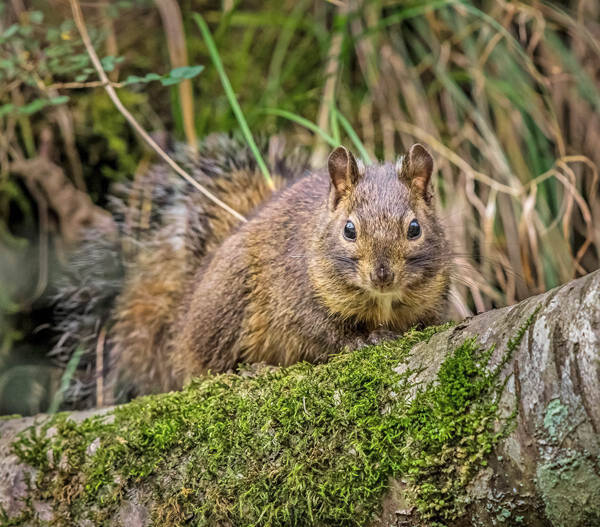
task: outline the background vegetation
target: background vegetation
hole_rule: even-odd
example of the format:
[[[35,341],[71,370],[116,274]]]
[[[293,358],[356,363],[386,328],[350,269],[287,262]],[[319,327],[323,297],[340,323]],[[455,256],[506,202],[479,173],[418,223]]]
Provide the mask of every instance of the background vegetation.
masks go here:
[[[173,136],[190,144],[210,132],[240,130],[193,14],[200,13],[209,26],[222,62],[253,134],[285,133],[313,150],[313,163],[323,163],[331,144],[346,143],[363,157],[393,159],[416,140],[428,145],[438,162],[437,194],[456,255],[452,300],[455,318],[507,304],[547,289],[600,267],[600,200],[597,168],[600,162],[600,5],[592,0],[564,0],[560,2],[487,0],[367,1],[296,0],[292,1],[88,0],[80,1],[94,45],[124,104],[161,145]],[[0,5],[0,412],[34,413],[59,400],[62,372],[48,355],[51,345],[48,285],[75,239],[78,226],[102,217],[110,184],[141,176],[156,157],[137,137],[102,89],[74,24],[69,3],[63,0],[11,0]]]

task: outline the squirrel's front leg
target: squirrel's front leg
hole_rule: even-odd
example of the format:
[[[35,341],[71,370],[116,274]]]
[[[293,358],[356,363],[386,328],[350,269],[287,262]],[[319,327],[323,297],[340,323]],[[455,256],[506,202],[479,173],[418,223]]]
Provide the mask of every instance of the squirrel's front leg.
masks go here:
[[[380,327],[375,330],[371,331],[368,336],[368,345],[376,345],[381,343],[385,341],[389,341],[398,339],[402,334],[402,333],[390,330],[383,327]]]

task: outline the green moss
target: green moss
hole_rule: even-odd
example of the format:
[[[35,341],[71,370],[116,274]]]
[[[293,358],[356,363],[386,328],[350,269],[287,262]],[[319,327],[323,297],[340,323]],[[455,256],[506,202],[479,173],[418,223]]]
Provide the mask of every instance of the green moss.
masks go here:
[[[12,445],[14,452],[19,456],[21,460],[30,465],[43,470],[49,469],[49,462],[47,454],[51,442],[47,435],[47,431],[50,425],[50,420],[39,429],[32,427],[28,429],[20,435],[20,439]]]
[[[16,516],[9,517],[4,509],[0,505],[0,524],[3,527],[10,527],[22,525],[27,523],[30,518],[30,515],[27,510],[23,512]]]
[[[500,438],[507,432],[511,420],[498,417],[498,400],[504,385],[499,373],[524,331],[508,347],[501,365],[491,370],[487,366],[492,350],[482,351],[474,339],[467,340],[443,362],[435,382],[415,389],[410,380],[415,371],[407,368],[412,347],[445,327],[408,332],[401,340],[334,357],[329,363],[317,366],[300,364],[282,370],[264,369],[254,376],[226,374],[198,380],[180,392],[142,398],[114,410],[109,416],[94,417],[78,424],[60,415],[47,424],[41,434],[27,433],[15,444],[15,452],[25,461],[39,469],[36,492],[40,498],[51,500],[55,511],[66,525],[86,517],[98,525],[108,521],[132,487],[141,488],[154,497],[153,522],[173,525],[188,519],[192,525],[227,523],[235,525],[365,525],[371,519],[392,477],[401,478],[409,484],[409,497],[423,517],[433,523],[450,521],[462,512],[465,488]],[[50,438],[44,436],[50,425],[57,430]]]
[[[9,420],[18,419],[22,417],[22,415],[18,414],[7,414],[3,415],[0,415],[0,422]]]

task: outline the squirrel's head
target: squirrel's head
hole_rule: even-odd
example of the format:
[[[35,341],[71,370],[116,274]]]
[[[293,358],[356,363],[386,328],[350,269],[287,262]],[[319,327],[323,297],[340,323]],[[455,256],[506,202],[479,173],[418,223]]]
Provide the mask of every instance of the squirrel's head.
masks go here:
[[[325,243],[330,272],[345,284],[374,298],[387,299],[391,303],[412,305],[427,294],[436,295],[447,288],[446,269],[442,285],[440,275],[448,263],[448,252],[443,230],[437,218],[430,189],[430,182],[433,170],[433,158],[421,144],[415,144],[395,163],[376,164],[364,167],[345,147],[338,147],[329,155],[328,168],[330,179],[329,210],[327,225],[323,226],[321,241]]]

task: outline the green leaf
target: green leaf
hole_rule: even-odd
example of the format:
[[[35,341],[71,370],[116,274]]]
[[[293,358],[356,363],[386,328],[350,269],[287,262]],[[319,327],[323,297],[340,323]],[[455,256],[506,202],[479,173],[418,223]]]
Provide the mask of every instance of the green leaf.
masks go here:
[[[219,76],[226,95],[232,110],[239,124],[247,144],[252,152],[263,175],[269,187],[274,188],[274,184],[266,164],[255,142],[243,113],[224,68],[215,43],[207,24],[199,13],[194,13],[193,17],[200,30],[214,66]]]
[[[19,27],[17,24],[13,24],[7,28],[1,36],[3,39],[7,39],[15,35],[19,29]]]
[[[161,78],[161,83],[165,86],[173,85],[178,83],[186,79],[190,79],[196,76],[204,70],[204,66],[200,65],[190,66],[179,67],[172,70],[168,74]]]
[[[127,85],[144,82],[143,78],[136,75],[130,75],[123,81],[122,82],[123,85]]]
[[[100,60],[103,68],[106,72],[111,72],[115,70],[116,64],[120,63],[125,59],[122,57],[107,56]]]
[[[18,108],[18,112],[22,115],[30,115],[44,108],[50,103],[45,99],[36,99],[30,103],[25,105]]]
[[[74,29],[74,21],[70,19],[67,19],[62,22],[59,27],[60,27],[60,33],[67,33]]]
[[[141,80],[143,82],[149,82],[163,79],[163,76],[155,73],[149,73],[142,77]]]
[[[161,79],[161,83],[163,86],[167,86],[176,84],[184,80],[183,78],[166,77]]]
[[[48,99],[37,99],[23,106],[17,108],[12,105],[6,105],[0,108],[0,116],[15,110],[22,115],[31,115],[36,112],[41,110],[46,107],[52,105],[57,105],[66,103],[70,98],[67,96],[58,96]]]
[[[42,23],[43,21],[44,16],[42,12],[40,11],[30,11],[28,15],[29,15],[29,19],[31,23],[38,24]]]
[[[46,38],[47,40],[52,43],[59,40],[60,38],[60,31],[56,28],[49,28],[47,29]]]
[[[8,114],[13,112],[15,109],[15,105],[10,103],[0,106],[0,117],[2,117]]]
[[[194,66],[189,66],[179,67],[172,70],[168,75],[169,77],[181,79],[190,79],[196,76],[201,73],[204,69],[204,65],[198,65]]]
[[[344,129],[356,147],[362,159],[368,164],[371,162],[370,157],[367,152],[363,144],[358,135],[354,130],[349,122],[341,113],[335,106],[332,106],[333,113],[337,118]]]
[[[15,75],[16,71],[15,64],[14,60],[8,59],[0,59],[0,78],[4,78],[6,79],[11,78]]]
[[[68,43],[64,42],[60,42],[48,48],[45,52],[47,57],[61,57],[65,55],[70,51],[70,47]]]
[[[135,75],[130,75],[123,81],[122,85],[128,85],[142,83],[147,83],[158,80],[162,80],[163,77],[155,73],[149,73],[142,77]]]
[[[112,56],[108,56],[101,59],[101,63],[103,68],[105,72],[110,72],[114,71],[115,65],[114,57]]]
[[[71,357],[68,362],[64,372],[61,378],[60,386],[59,390],[55,394],[48,410],[48,413],[52,414],[57,412],[63,399],[63,396],[69,386],[85,349],[78,347],[75,352]]]
[[[292,112],[275,108],[266,108],[260,112],[281,117],[282,117],[303,126],[308,129],[317,134],[327,142],[330,146],[334,147],[338,146],[339,143],[322,129],[312,122]]]
[[[63,104],[69,101],[69,97],[64,95],[62,96],[57,96],[49,99],[48,103],[51,105],[56,105]]]

